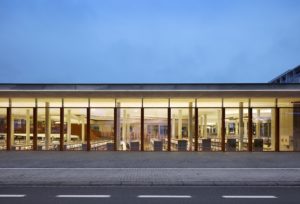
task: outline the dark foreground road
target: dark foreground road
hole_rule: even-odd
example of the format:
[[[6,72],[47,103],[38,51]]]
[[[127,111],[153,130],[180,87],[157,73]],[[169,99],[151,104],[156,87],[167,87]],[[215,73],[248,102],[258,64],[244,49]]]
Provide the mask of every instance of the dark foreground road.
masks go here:
[[[70,203],[74,204],[81,203],[87,204],[92,203],[128,203],[132,204],[137,203],[163,203],[165,204],[170,203],[174,204],[179,203],[198,203],[196,204],[207,203],[211,204],[218,203],[248,203],[263,204],[270,203],[274,204],[278,203],[291,204],[295,203],[299,204],[300,198],[300,187],[248,187],[244,186],[234,187],[174,187],[133,187],[129,186],[117,187],[54,187],[27,187],[13,186],[8,187],[6,186],[0,187],[0,204],[26,203],[30,204],[37,203],[49,204],[58,203]]]

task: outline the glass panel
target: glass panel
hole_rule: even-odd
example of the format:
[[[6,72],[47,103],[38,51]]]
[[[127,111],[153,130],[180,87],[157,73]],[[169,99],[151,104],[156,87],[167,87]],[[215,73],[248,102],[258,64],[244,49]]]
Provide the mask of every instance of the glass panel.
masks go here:
[[[168,109],[166,108],[145,108],[144,111],[144,136],[145,138],[144,143],[144,147],[145,151],[165,151],[167,150],[168,130]]]
[[[243,106],[239,107],[241,108],[226,108],[225,111],[225,145],[226,151],[247,151],[248,149],[248,130],[247,126],[248,122],[248,108],[243,108]]]
[[[60,109],[58,108],[38,108],[38,113],[37,134],[38,132],[37,139],[37,145],[38,143],[37,149],[40,150],[59,150],[60,140]]]
[[[300,125],[299,127],[300,121],[300,107],[296,107],[292,108],[280,108],[280,151],[300,151]]]
[[[94,108],[90,109],[91,114],[90,118],[90,122],[91,130],[90,128],[91,146],[91,150],[104,150],[113,151],[114,149],[114,109],[110,108]]]
[[[35,107],[35,99],[33,98],[14,98],[10,101],[12,101],[12,107]]]
[[[11,119],[12,117],[11,136],[11,149],[14,150],[32,150],[33,146],[33,109],[31,108],[12,108],[12,112]]]
[[[169,101],[168,99],[162,99],[156,98],[152,99],[152,98],[150,99],[144,98],[143,102],[143,106],[146,107],[168,107]]]
[[[195,99],[193,98],[188,98],[184,99],[170,99],[170,107],[195,107]]]
[[[244,107],[248,107],[249,101],[249,99],[247,98],[224,98],[224,102],[223,100],[224,104],[223,102],[224,107],[240,107],[241,102],[243,106]]]
[[[199,126],[198,131],[199,131],[198,135],[199,137],[198,141],[199,143],[198,147],[198,151],[221,151],[221,127],[222,113],[221,109],[209,108],[198,108],[198,122]]]
[[[65,125],[64,130],[64,141],[65,141],[64,145],[64,149],[67,150],[85,150],[87,149],[86,138],[86,115],[87,109],[85,108],[65,108],[64,111],[64,121]]]
[[[117,150],[130,151],[139,151],[140,149],[141,133],[140,135],[141,125],[141,111],[140,109],[132,108],[118,108],[117,111],[117,142],[116,140],[117,146]]]
[[[192,108],[172,108],[171,111],[171,151],[191,151],[193,150],[194,130],[194,118],[193,120],[194,114],[194,109]]]
[[[64,107],[88,107],[88,99],[86,98],[65,98],[64,101]]]
[[[253,151],[274,151],[275,143],[275,109],[271,108],[263,108],[257,109],[259,108],[253,108]]]
[[[60,98],[54,98],[56,99],[50,98],[39,98],[38,101],[38,107],[62,107],[62,99]]]
[[[111,98],[113,99],[109,99],[105,98],[104,99],[100,98],[91,98],[90,101],[90,107],[115,107],[115,99]]]
[[[0,107],[9,107],[9,102],[8,98],[0,98]]]
[[[255,107],[253,108],[260,107],[275,107],[275,98],[251,98],[251,107]]]
[[[197,101],[197,107],[222,107],[222,99],[220,98],[198,98]]]
[[[7,131],[7,119],[6,117],[7,113],[7,109],[5,108],[0,108],[0,150],[6,150]]]
[[[138,99],[117,99],[117,107],[142,107],[142,99],[140,98]]]

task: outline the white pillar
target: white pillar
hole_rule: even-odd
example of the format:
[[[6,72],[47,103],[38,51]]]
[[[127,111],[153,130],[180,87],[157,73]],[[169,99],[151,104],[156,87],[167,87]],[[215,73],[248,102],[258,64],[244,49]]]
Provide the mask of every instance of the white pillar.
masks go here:
[[[70,143],[71,141],[71,112],[70,108],[67,112],[67,143]]]
[[[182,139],[182,110],[180,110],[182,109],[178,110],[178,138],[179,140]]]
[[[275,121],[276,119],[275,114],[275,110],[273,107],[271,110],[271,150],[275,150],[274,146],[275,148]]]
[[[127,114],[126,119],[126,142],[129,144],[131,140],[130,125],[130,116],[131,115]]]
[[[30,111],[28,108],[26,111],[26,144],[27,146],[30,142]]]
[[[10,128],[11,132],[11,145],[14,145],[15,142],[14,137],[15,139],[14,134],[14,117],[12,113],[11,115],[11,123],[9,124],[11,124]]]
[[[257,109],[257,116],[256,131],[256,138],[260,138],[260,109]]]
[[[50,115],[49,106],[49,102],[46,102],[45,107],[46,107],[45,110],[45,149],[48,150],[49,148],[50,141],[51,129],[51,122]]]
[[[204,114],[204,118],[203,123],[204,121],[203,132],[204,130],[203,134],[204,132],[204,137],[207,138],[207,114]]]
[[[217,137],[220,138],[221,138],[221,119],[222,121],[221,114],[221,110],[217,110],[217,131],[218,129],[217,133]]]
[[[200,115],[199,126],[200,124],[200,133],[199,137],[202,138],[203,136],[203,117],[204,116]]]
[[[116,105],[117,109],[116,119],[116,123],[117,127],[116,128],[117,132],[115,133],[116,135],[116,142],[115,140],[116,144],[117,150],[120,150],[120,145],[121,129],[121,115],[120,110],[119,106],[120,108],[120,104],[119,101]]]
[[[175,114],[173,114],[172,117],[171,132],[172,130],[171,137],[174,138],[175,138],[176,130],[176,123]]]
[[[81,115],[81,128],[82,142],[83,144],[85,141],[85,120],[84,115]]]
[[[239,150],[242,150],[243,146],[244,129],[243,112],[243,102],[240,102],[239,105]]]
[[[127,121],[126,119],[127,115],[126,110],[123,110],[123,114],[122,127],[122,140],[123,144],[125,143],[125,148],[124,146],[124,145],[123,145],[122,150],[126,150],[126,141],[127,143],[126,139],[127,125],[126,126]]]
[[[188,125],[188,130],[189,146],[189,150],[192,151],[193,137],[193,107],[192,109],[193,104],[191,101],[189,104],[189,110]]]

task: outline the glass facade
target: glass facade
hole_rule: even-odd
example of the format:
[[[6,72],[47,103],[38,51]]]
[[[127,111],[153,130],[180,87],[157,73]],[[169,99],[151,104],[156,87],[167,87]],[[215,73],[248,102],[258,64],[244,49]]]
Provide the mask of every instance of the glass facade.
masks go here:
[[[240,103],[240,107],[238,108],[226,108],[225,111],[225,141],[226,151],[247,151],[248,149],[248,136],[247,132],[248,128],[247,129],[248,119],[248,110],[247,108],[243,108],[243,103]]]
[[[90,128],[91,146],[91,150],[109,151],[113,151],[114,149],[114,109],[112,108],[91,108],[90,113],[91,114],[90,119]]]
[[[167,108],[144,108],[144,150],[147,151],[166,151],[167,149],[168,137],[168,112]]]
[[[221,151],[221,139],[222,141],[221,134],[221,128],[222,112],[220,108],[198,108],[198,137],[199,135],[198,143],[199,143],[198,147],[198,151]]]
[[[300,111],[299,98],[169,98],[54,98],[0,98],[0,150],[45,150],[56,151],[60,150],[125,151],[256,151],[300,151]]]

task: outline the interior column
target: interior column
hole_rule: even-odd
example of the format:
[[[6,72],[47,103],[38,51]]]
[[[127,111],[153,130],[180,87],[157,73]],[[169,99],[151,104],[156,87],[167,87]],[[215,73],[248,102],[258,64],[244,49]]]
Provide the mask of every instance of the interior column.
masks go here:
[[[243,149],[243,145],[244,129],[243,113],[243,102],[240,102],[239,105],[239,149],[240,151]]]
[[[45,107],[45,149],[48,150],[49,150],[50,137],[51,133],[51,125],[49,106],[49,102],[46,102],[45,105],[46,109]]]
[[[26,111],[26,145],[29,145],[30,141],[30,111],[28,108]]]
[[[193,141],[192,142],[193,136],[192,138],[193,132],[193,107],[192,109],[193,103],[191,102],[189,102],[189,111],[188,126],[188,132],[189,146],[189,150],[192,151],[192,147]]]
[[[182,138],[182,110],[180,110],[182,109],[178,110],[178,140],[181,140]]]
[[[67,144],[69,144],[71,140],[71,110],[69,109],[67,113]]]
[[[84,115],[81,115],[80,119],[81,121],[81,128],[82,142],[83,144],[85,141],[85,122],[84,117],[85,119]]]

